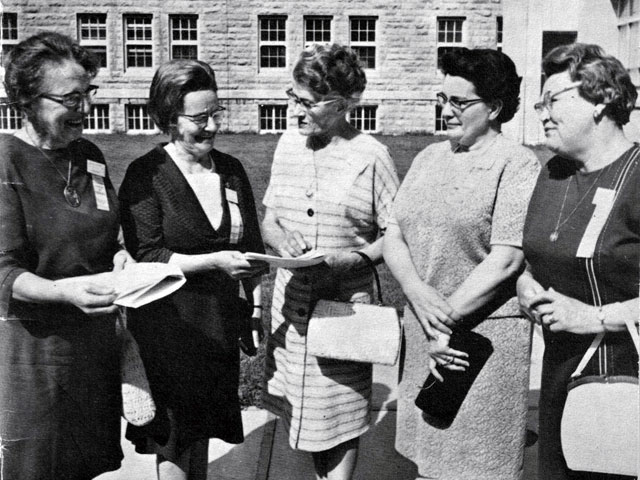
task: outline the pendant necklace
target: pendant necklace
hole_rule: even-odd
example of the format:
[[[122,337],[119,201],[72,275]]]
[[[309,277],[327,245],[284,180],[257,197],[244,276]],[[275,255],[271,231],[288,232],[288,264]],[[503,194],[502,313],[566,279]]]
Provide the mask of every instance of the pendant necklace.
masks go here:
[[[564,220],[561,221],[571,183],[571,178],[567,184],[559,215],[554,229],[549,236],[549,240],[552,242],[556,242],[559,236],[559,229],[565,225],[577,210],[578,208],[587,197],[592,189],[598,182],[605,170],[608,170],[609,165],[606,165],[598,174],[594,181]],[[577,177],[572,177],[576,179],[576,186],[577,184]]]
[[[53,167],[60,176],[65,182],[65,186],[63,190],[63,195],[66,201],[71,207],[78,208],[81,204],[81,200],[77,190],[71,183],[72,165],[71,160],[68,161],[68,171],[66,179],[64,174],[59,170],[53,161],[37,144],[31,136],[25,127],[25,132],[33,144],[38,150]]]

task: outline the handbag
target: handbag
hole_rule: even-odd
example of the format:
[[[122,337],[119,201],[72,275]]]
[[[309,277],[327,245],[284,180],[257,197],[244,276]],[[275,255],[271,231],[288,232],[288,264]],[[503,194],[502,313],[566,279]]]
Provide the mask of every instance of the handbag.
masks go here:
[[[156,407],[154,402],[144,366],[141,358],[138,344],[126,326],[126,315],[122,311],[118,318],[118,334],[121,342],[120,363],[122,405],[122,413],[124,418],[134,426],[142,426],[151,422],[155,418]]]
[[[402,332],[400,320],[396,309],[392,307],[382,306],[382,298],[380,280],[375,266],[369,257],[361,252],[355,252],[363,258],[373,273],[378,294],[379,305],[321,300],[317,302],[309,319],[306,340],[307,351],[314,356],[339,360],[390,365],[395,365],[399,357]]]
[[[469,368],[463,371],[457,371],[444,369],[440,372],[444,381],[440,382],[430,373],[415,401],[415,405],[423,411],[432,425],[441,428],[446,428],[452,423],[479,373],[492,354],[494,349],[489,339],[468,329],[459,328],[453,331],[449,341],[450,347],[468,354]]]
[[[568,395],[563,411],[561,423],[561,440],[562,450],[568,467],[573,470],[634,476],[638,475],[639,423],[638,407],[639,395],[638,377],[630,376],[610,376],[606,374],[586,376],[579,378],[583,370],[604,338],[604,332],[596,336],[573,374],[567,387]],[[638,334],[630,319],[626,319],[627,328],[633,339],[636,350],[640,353]]]

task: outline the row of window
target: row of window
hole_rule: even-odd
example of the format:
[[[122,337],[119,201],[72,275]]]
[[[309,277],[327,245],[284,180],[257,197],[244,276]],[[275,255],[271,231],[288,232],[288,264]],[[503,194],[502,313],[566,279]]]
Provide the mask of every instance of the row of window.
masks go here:
[[[153,14],[123,14],[124,68],[153,68]],[[286,67],[287,51],[287,16],[259,16],[258,29],[259,69],[278,69]],[[170,58],[198,58],[198,15],[175,14],[169,16]],[[101,67],[107,68],[108,36],[107,13],[84,13],[77,15],[77,38],[82,45],[94,52],[100,61]],[[349,45],[359,56],[366,69],[376,69],[377,27],[378,17],[349,17]],[[465,45],[464,38],[464,17],[437,17],[437,41],[438,65],[443,54]],[[305,46],[312,43],[328,43],[333,41],[333,18],[329,16],[305,16],[303,20],[303,34]],[[18,20],[17,13],[5,12],[2,16],[2,54],[3,58],[18,41]],[[502,48],[503,19],[499,15],[496,19],[496,39],[498,50]]]

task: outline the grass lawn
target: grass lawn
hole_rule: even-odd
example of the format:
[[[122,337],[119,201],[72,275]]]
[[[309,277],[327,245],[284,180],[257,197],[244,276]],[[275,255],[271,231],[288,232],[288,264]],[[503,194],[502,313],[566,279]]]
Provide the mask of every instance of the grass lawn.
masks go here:
[[[238,158],[242,162],[251,182],[257,205],[258,214],[261,220],[265,212],[261,202],[268,184],[272,159],[279,135],[233,134],[219,134],[216,138],[216,148]],[[158,142],[167,141],[167,136],[131,136],[122,134],[110,135],[87,135],[87,138],[97,144],[101,149],[105,156],[113,183],[118,188],[130,162],[147,152]],[[403,178],[416,154],[428,145],[445,138],[428,135],[406,135],[404,136],[376,136],[383,144],[387,145],[396,165],[400,179]],[[261,405],[260,396],[264,356],[264,346],[262,346],[257,356],[252,358],[243,357],[241,367],[240,389],[239,393],[242,405]],[[402,293],[384,264],[379,269],[385,303],[401,308],[404,302]],[[269,307],[275,272],[271,272],[265,279],[264,297],[265,311],[264,319],[266,327],[270,318]],[[536,148],[535,152],[541,160],[546,160],[550,155],[544,148]]]

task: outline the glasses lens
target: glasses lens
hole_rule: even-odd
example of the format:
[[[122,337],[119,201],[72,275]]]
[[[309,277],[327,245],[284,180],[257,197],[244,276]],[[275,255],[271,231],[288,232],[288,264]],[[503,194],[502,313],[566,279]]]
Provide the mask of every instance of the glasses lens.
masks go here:
[[[437,93],[436,97],[439,104],[442,108],[446,104],[448,100],[445,94],[441,92],[439,93]]]

